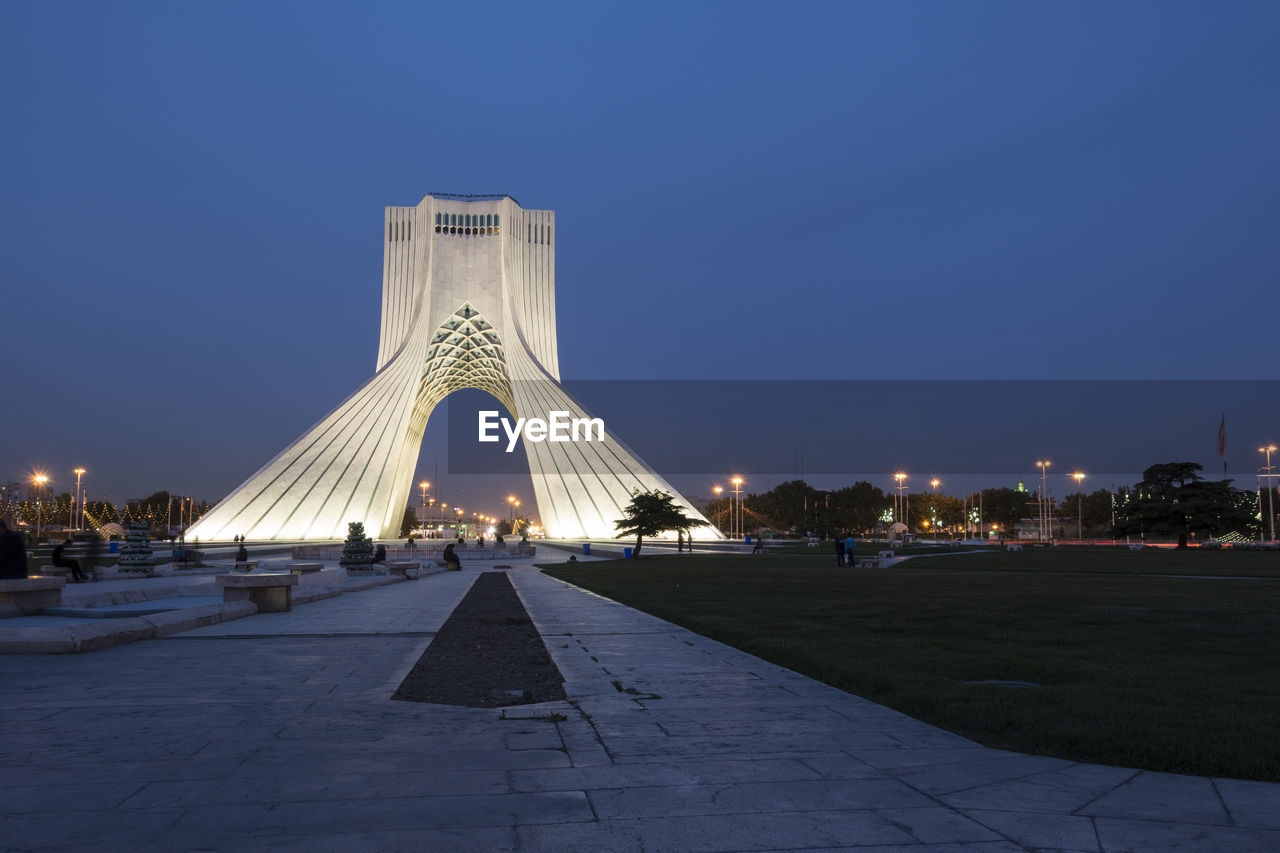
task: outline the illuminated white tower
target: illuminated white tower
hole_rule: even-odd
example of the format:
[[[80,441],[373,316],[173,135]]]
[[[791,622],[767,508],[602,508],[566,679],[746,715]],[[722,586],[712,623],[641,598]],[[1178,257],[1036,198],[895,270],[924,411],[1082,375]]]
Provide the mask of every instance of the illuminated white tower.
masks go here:
[[[369,536],[380,538],[398,537],[427,420],[437,404],[454,391],[471,388],[490,392],[515,417],[547,417],[551,411],[565,411],[573,418],[591,417],[560,385],[555,314],[555,219],[553,211],[524,210],[510,196],[427,196],[416,206],[386,209],[381,331],[376,373],[364,385],[230,494],[191,528],[187,537],[218,541],[242,534],[251,539],[342,539],[350,522],[362,521]],[[603,442],[525,442],[540,519],[548,537],[612,537],[634,489],[671,492],[688,516],[703,517],[663,480],[607,431]],[[694,530],[698,537],[721,536],[710,526]]]

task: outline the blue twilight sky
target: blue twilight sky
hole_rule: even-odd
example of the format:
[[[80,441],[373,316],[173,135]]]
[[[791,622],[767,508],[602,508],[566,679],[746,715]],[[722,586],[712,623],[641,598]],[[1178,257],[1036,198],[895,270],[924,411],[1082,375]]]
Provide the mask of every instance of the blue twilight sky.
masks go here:
[[[63,488],[76,464],[89,468],[90,496],[135,497],[162,487],[218,500],[371,375],[376,357],[384,205],[415,205],[427,191],[511,193],[526,207],[556,209],[561,370],[567,379],[1273,379],[1275,294],[1280,266],[1280,2],[1035,2],[995,0],[645,3],[15,2],[0,4],[4,189],[0,204],[1,342],[8,386],[0,426],[0,482],[45,466]],[[724,414],[790,459],[808,414],[764,406]],[[1252,471],[1257,441],[1278,436],[1275,402],[1232,439],[1233,468]],[[1228,402],[1196,396],[1206,441],[1182,454],[1212,466],[1218,419]],[[1008,399],[977,398],[954,413],[994,425]],[[429,428],[422,470],[447,457],[437,417]],[[952,446],[912,464],[969,471]],[[1101,414],[1068,407],[1044,417],[1096,423]],[[456,481],[457,500],[505,489]],[[1068,451],[1087,465],[1096,429]]]

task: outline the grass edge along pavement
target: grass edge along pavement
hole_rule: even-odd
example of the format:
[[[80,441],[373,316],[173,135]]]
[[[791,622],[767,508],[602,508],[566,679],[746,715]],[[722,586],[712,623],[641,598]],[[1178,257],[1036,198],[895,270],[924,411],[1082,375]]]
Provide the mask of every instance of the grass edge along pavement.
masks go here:
[[[836,568],[833,557],[662,556],[636,561],[604,561],[543,567],[547,574],[992,747],[1076,760],[1176,773],[1280,781],[1280,628],[1280,580],[1274,578],[1275,555],[1204,553],[1189,562],[1173,552],[1062,551],[922,557],[880,570]]]

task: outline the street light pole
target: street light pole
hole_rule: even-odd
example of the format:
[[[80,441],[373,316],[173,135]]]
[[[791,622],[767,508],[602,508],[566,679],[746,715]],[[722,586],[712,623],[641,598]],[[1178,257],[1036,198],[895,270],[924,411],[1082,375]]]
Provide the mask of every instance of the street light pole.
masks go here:
[[[42,473],[38,473],[33,476],[33,483],[37,489],[37,532],[36,537],[38,541],[42,531],[42,509],[41,498],[44,487],[48,480],[48,476]]]
[[[87,470],[78,466],[73,472],[77,476],[75,506],[78,511],[72,525],[77,531],[83,528],[83,503],[81,489],[81,477]]]
[[[744,481],[742,477],[735,475],[731,480],[734,487],[735,503],[737,507],[734,538],[741,538],[743,534],[743,528],[742,507],[740,495],[741,493],[741,486]]]
[[[1048,520],[1047,489],[1047,470],[1051,463],[1049,460],[1037,460],[1036,464],[1042,470],[1042,488],[1039,495],[1040,509],[1040,532],[1041,542],[1046,541],[1046,527]]]
[[[907,508],[903,492],[904,488],[904,483],[908,475],[903,472],[899,472],[894,475],[897,483],[899,519],[904,527],[903,535],[905,540],[907,521]]]
[[[1076,472],[1071,475],[1077,481],[1078,487],[1078,539],[1083,540],[1082,529],[1083,490],[1083,481],[1085,474],[1081,472]]]
[[[1270,454],[1278,449],[1275,444],[1269,444],[1258,450],[1266,454],[1266,460],[1268,504],[1270,534],[1270,538],[1273,543],[1276,541],[1275,528],[1274,489],[1272,481],[1272,466],[1270,462]],[[1261,503],[1259,500],[1259,507],[1261,510]]]

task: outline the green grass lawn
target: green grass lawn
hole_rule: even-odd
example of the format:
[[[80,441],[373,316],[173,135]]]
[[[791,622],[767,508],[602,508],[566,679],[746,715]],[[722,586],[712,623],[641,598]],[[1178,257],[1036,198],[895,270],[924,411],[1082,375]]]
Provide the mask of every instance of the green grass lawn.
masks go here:
[[[1054,550],[920,557],[881,571],[835,568],[833,556],[678,556],[554,566],[547,573],[988,745],[1038,754],[1173,772],[1280,781],[1280,579],[1280,555],[1261,553]],[[967,683],[992,680],[1031,682],[1038,687],[1008,687]],[[1166,578],[1159,574],[1214,575],[1224,579]]]

